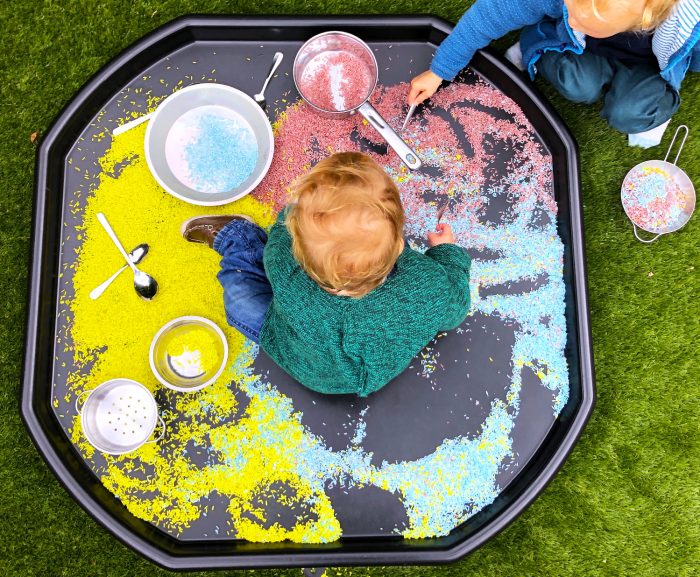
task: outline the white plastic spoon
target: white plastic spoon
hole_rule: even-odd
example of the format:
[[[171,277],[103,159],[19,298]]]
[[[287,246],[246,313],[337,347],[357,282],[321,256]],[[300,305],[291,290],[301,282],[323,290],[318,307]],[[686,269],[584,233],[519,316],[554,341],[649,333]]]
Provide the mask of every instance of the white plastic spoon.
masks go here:
[[[128,122],[119,126],[112,131],[112,136],[117,136],[149,120],[153,114],[152,112]]]

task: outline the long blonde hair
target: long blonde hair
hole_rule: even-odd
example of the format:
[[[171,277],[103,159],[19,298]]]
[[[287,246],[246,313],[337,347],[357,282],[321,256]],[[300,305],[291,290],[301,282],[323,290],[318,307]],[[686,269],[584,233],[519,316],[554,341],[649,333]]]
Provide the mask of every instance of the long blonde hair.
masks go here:
[[[344,296],[360,297],[380,285],[392,269],[404,246],[403,237],[404,213],[397,187],[383,169],[367,155],[354,152],[335,153],[321,161],[305,175],[298,179],[292,187],[292,204],[286,218],[286,225],[292,238],[293,254],[307,274],[329,292],[339,292]]]

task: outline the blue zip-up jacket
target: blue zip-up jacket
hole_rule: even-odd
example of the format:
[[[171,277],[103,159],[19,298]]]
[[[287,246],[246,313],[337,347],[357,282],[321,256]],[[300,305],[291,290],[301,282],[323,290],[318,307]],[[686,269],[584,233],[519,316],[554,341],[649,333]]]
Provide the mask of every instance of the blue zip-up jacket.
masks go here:
[[[440,45],[431,64],[431,70],[443,79],[452,80],[460,70],[467,66],[476,51],[513,30],[524,28],[520,40],[523,62],[533,80],[536,72],[535,66],[542,53],[549,51],[582,53],[585,48],[585,35],[570,28],[566,6],[562,0],[476,0],[473,6],[465,13],[452,32]],[[700,72],[700,0],[681,0],[673,9],[669,16],[653,33],[652,48],[659,64],[660,75],[677,91],[688,70]]]

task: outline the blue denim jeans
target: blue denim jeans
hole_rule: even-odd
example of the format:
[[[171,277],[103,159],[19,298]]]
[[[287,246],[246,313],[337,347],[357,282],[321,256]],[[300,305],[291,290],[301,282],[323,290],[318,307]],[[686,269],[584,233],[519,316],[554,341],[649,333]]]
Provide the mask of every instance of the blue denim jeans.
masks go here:
[[[260,332],[272,298],[272,289],[265,272],[263,262],[263,253],[267,237],[266,232],[258,226],[245,220],[235,219],[229,223],[216,235],[213,247],[222,257],[220,264],[221,269],[217,276],[224,290],[224,305],[228,323],[254,342],[259,343]]]
[[[630,67],[614,59],[584,51],[580,56],[570,52],[545,52],[537,63],[538,72],[558,90],[568,100],[581,103],[594,103],[605,93],[601,115],[611,126],[624,134],[644,132],[665,123],[676,111],[680,104],[680,95],[660,75],[658,69],[648,65],[641,64]]]

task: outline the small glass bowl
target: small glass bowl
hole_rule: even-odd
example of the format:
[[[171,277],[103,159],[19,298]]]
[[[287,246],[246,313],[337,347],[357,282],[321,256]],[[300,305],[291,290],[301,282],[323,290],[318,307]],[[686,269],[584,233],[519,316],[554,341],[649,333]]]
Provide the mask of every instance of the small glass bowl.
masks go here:
[[[192,392],[200,390],[215,382],[224,370],[228,357],[228,343],[222,330],[214,323],[206,318],[195,316],[183,316],[170,321],[160,329],[153,339],[150,349],[150,366],[157,380],[170,389],[182,392]],[[173,347],[180,347],[187,342],[188,335],[192,335],[192,348],[186,347],[182,353],[177,355],[173,355]],[[203,343],[207,346],[202,352],[196,348]]]

